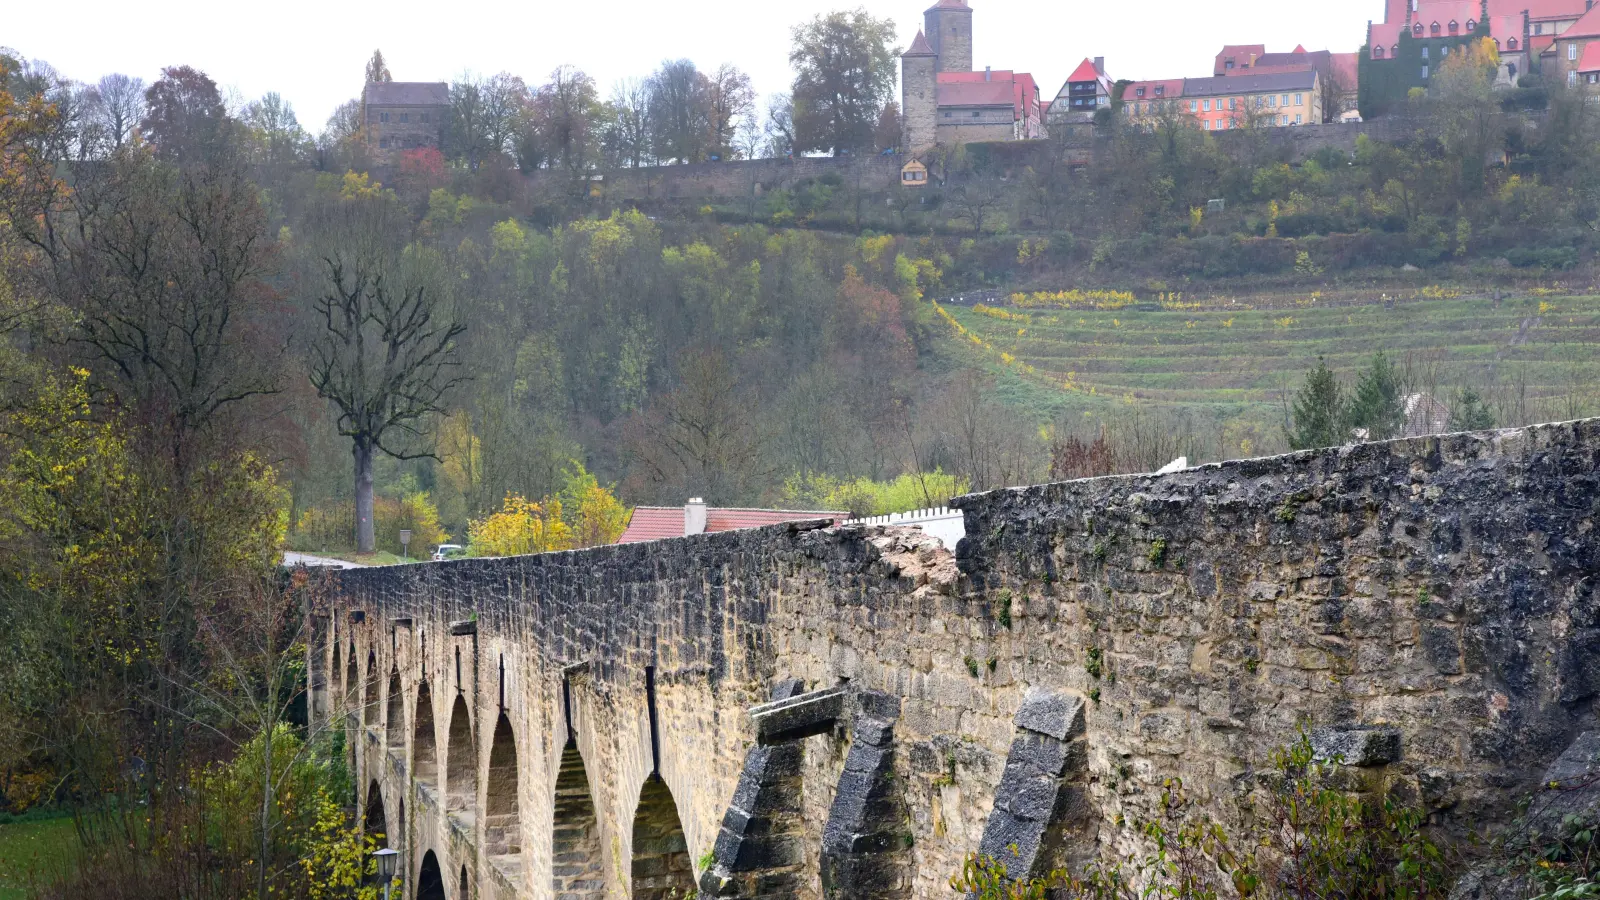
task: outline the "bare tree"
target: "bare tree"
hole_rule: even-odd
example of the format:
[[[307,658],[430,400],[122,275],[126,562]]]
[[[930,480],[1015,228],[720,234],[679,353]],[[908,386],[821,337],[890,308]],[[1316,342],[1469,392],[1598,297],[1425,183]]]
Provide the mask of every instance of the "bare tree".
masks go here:
[[[792,154],[795,144],[794,105],[792,94],[774,94],[768,98],[766,110],[765,129],[768,142],[769,154],[776,158]]]
[[[321,258],[327,274],[323,293],[312,302],[324,330],[312,347],[311,380],[319,395],[331,401],[339,411],[339,434],[351,439],[354,458],[358,551],[369,554],[375,550],[373,462],[379,451],[400,460],[433,456],[429,451],[416,449],[427,419],[443,410],[443,398],[462,381],[454,341],[466,328],[450,319],[425,274],[417,272],[424,251],[413,247],[398,260],[383,250],[361,248],[349,253],[331,252]]]
[[[615,83],[605,107],[605,121],[601,137],[602,150],[611,165],[638,168],[651,158],[648,128],[649,122],[649,86],[643,79],[631,78]]]
[[[709,78],[709,122],[713,152],[725,159],[733,158],[739,149],[736,138],[740,124],[754,115],[755,95],[749,76],[733,65],[724,63]]]
[[[120,74],[111,74],[101,78],[95,89],[98,101],[94,109],[102,134],[112,150],[119,149],[130,141],[137,125],[145,115],[145,82],[141,79]]]

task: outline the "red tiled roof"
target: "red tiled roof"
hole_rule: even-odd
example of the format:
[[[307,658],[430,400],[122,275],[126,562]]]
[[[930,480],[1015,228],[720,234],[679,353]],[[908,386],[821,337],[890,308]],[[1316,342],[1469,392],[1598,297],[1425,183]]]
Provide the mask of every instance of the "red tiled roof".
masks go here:
[[[1098,81],[1101,76],[1091,59],[1085,58],[1067,79],[1068,82],[1085,82]]]
[[[1397,47],[1399,36],[1404,28],[1404,23],[1403,21],[1392,23],[1374,23],[1371,27],[1369,41],[1372,47],[1384,47],[1386,56]]]
[[[1490,17],[1490,33],[1500,50],[1506,50],[1508,41],[1513,38],[1519,41],[1518,52],[1527,48],[1520,46],[1523,39],[1523,19],[1520,15],[1494,15]]]
[[[788,522],[830,519],[837,524],[850,516],[847,512],[748,509],[728,508],[708,508],[706,533],[715,533],[780,524]],[[642,542],[684,536],[685,512],[683,507],[637,507],[627,528],[617,543],[621,544]]]
[[[919,30],[911,46],[902,56],[905,57],[932,57],[937,55],[932,49],[923,32]]]
[[[1009,70],[992,70],[987,72],[960,72],[940,73],[937,77],[937,102],[940,107],[1011,106],[1017,118],[1037,117],[1038,88],[1031,74],[1014,72]]]
[[[1578,71],[1586,74],[1600,71],[1600,41],[1591,41],[1585,45],[1579,62]]]
[[[1587,12],[1574,24],[1559,36],[1562,40],[1571,39],[1589,39],[1600,37],[1600,5]],[[1589,52],[1586,47],[1585,53]]]

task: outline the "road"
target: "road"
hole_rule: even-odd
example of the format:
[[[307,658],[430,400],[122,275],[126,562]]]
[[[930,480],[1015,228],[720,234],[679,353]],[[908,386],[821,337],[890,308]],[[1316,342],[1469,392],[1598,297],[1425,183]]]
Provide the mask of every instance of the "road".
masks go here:
[[[284,552],[283,565],[289,567],[305,566],[310,567],[328,567],[344,569],[364,568],[364,565],[337,559],[322,557],[296,552]]]

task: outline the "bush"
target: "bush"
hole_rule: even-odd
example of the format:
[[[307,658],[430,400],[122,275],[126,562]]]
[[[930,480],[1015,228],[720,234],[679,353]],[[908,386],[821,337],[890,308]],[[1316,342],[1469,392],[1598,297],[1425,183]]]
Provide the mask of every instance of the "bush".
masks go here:
[[[1520,247],[1508,250],[1504,257],[1514,266],[1524,268],[1540,267],[1550,269],[1570,269],[1578,264],[1578,253],[1573,247]]]

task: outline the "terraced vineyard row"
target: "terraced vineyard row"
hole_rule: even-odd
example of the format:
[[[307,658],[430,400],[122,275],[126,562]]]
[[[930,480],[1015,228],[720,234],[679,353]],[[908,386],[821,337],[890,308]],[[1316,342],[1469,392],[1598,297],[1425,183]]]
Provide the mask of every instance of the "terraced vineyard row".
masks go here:
[[[1205,411],[1213,418],[1281,418],[1281,398],[1285,385],[1293,389],[1319,356],[1349,381],[1378,349],[1417,376],[1417,381],[1448,391],[1467,384],[1486,392],[1515,390],[1532,406],[1572,408],[1574,397],[1585,394],[1600,415],[1600,399],[1590,387],[1600,382],[1600,296],[1549,297],[1496,300],[1485,298],[1439,299],[1328,308],[1176,310],[942,307],[960,353],[1007,377],[1010,394],[1027,396],[1029,405],[1092,410],[1111,402],[1140,402]]]

